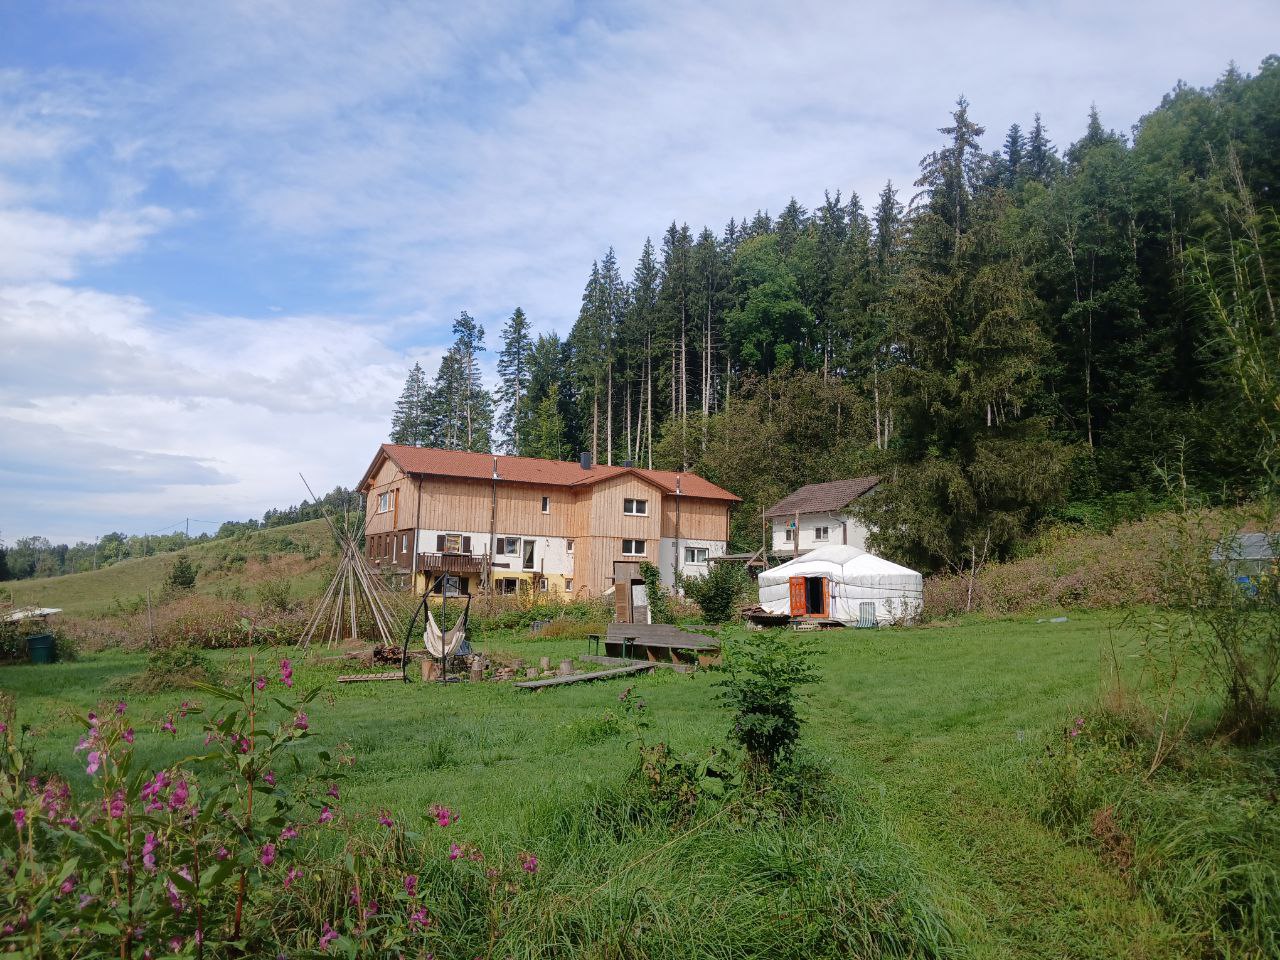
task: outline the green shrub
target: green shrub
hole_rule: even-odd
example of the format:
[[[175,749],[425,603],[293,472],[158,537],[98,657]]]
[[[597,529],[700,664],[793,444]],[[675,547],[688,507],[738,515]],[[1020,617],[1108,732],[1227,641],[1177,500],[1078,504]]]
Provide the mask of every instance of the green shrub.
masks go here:
[[[287,613],[294,607],[291,598],[291,583],[287,578],[279,577],[266,580],[260,583],[257,588],[257,598],[264,610]]]
[[[645,582],[647,600],[650,618],[650,622],[656,624],[670,624],[675,622],[675,616],[672,606],[670,594],[662,584],[660,571],[656,566],[644,560],[640,565],[640,570]]]
[[[155,650],[148,656],[146,670],[124,680],[119,686],[132,693],[154,693],[174,690],[193,689],[203,684],[217,684],[220,680],[220,672],[209,657],[196,648],[188,646],[177,646]]]
[[[734,711],[730,737],[745,748],[750,762],[772,772],[780,760],[790,757],[799,739],[802,721],[799,714],[800,688],[820,679],[813,665],[812,648],[803,636],[783,629],[748,635],[725,644],[724,664],[728,675],[717,682],[719,702]]]
[[[179,554],[171,564],[166,581],[166,586],[175,591],[188,590],[195,586],[197,575],[197,568],[186,555]]]
[[[744,564],[735,562],[720,562],[712,564],[706,577],[681,577],[681,585],[686,595],[698,605],[707,623],[720,624],[737,617],[739,607],[750,591],[751,579]]]

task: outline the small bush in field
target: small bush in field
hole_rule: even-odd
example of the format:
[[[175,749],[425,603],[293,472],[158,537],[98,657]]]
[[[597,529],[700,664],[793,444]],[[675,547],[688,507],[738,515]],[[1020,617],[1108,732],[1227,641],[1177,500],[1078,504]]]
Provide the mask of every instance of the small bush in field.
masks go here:
[[[257,598],[262,607],[266,610],[287,613],[294,607],[291,598],[291,582],[287,579],[281,577],[262,581],[257,588]]]
[[[131,693],[153,693],[174,690],[193,689],[205,684],[215,684],[219,682],[220,674],[213,662],[200,650],[186,645],[155,650],[148,657],[146,670],[122,682],[121,687]]]
[[[170,567],[166,581],[166,586],[175,591],[188,590],[195,586],[197,575],[197,568],[186,555],[178,555]]]
[[[723,623],[736,617],[739,606],[750,590],[751,581],[745,566],[741,563],[722,561],[712,565],[706,577],[690,577],[681,579],[681,585],[686,595],[699,606],[706,621],[715,624]]]
[[[645,582],[646,594],[651,624],[670,624],[675,622],[675,613],[672,608],[671,597],[661,582],[661,575],[659,569],[654,565],[645,561],[640,564],[640,570]]]
[[[747,636],[726,646],[725,663],[727,676],[717,682],[719,702],[735,711],[730,736],[743,747],[752,763],[772,772],[780,761],[790,757],[799,739],[802,721],[799,714],[800,688],[820,679],[813,665],[811,645],[799,635],[782,629]]]

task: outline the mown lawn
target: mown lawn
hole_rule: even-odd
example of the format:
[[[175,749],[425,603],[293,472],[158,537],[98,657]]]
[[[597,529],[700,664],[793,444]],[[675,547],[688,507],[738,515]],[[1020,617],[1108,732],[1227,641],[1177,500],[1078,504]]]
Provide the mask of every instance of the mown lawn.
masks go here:
[[[852,876],[876,870],[878,851],[891,851],[922,886],[951,934],[932,943],[886,949],[885,953],[977,957],[1161,957],[1181,955],[1178,937],[1145,899],[1086,847],[1067,845],[1035,817],[1036,767],[1075,716],[1087,713],[1096,700],[1102,650],[1113,634],[1106,617],[1074,614],[1068,623],[1034,623],[1034,618],[873,632],[833,631],[817,637],[822,681],[808,699],[807,744],[833,763],[842,795],[863,814]],[[513,845],[534,851],[554,876],[564,830],[547,826],[584,808],[584,799],[623,782],[635,763],[634,747],[599,722],[632,682],[650,705],[649,740],[663,738],[682,751],[703,752],[726,735],[727,717],[714,701],[715,671],[686,676],[670,673],[528,693],[504,684],[335,684],[338,666],[307,661],[296,667],[299,683],[326,685],[311,717],[315,743],[339,745],[356,760],[342,797],[347,809],[388,810],[400,819],[424,825],[430,805],[442,802],[462,812],[458,830],[476,842]],[[17,694],[19,718],[38,740],[38,760],[82,783],[83,773],[70,754],[78,731],[71,713],[115,696],[108,683],[143,666],[139,657],[105,652],[68,665],[0,667],[0,686]],[[712,856],[695,836],[646,836],[620,840],[607,864],[628,864],[661,849],[661,868],[647,861],[646,884],[680,886]],[[505,633],[482,639],[481,645],[534,660],[583,652],[579,641],[534,641]],[[196,747],[197,723],[188,720],[176,741],[153,731],[138,737],[142,761],[163,764]],[[182,696],[131,697],[131,713],[160,719]],[[761,894],[775,897],[792,882],[772,868]],[[565,887],[591,894],[606,877],[574,877]],[[247,670],[246,652],[219,655],[227,670]],[[741,840],[758,861],[762,837]],[[273,671],[280,652],[259,655]],[[738,844],[730,831],[715,842]]]

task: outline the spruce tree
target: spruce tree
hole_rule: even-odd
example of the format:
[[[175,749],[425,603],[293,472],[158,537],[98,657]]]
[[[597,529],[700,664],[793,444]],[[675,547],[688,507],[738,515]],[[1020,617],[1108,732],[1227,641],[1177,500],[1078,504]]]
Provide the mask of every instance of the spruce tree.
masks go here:
[[[420,364],[415,363],[408,375],[401,395],[396,404],[392,422],[390,441],[395,444],[417,446],[425,445],[428,441],[427,410],[427,394],[428,390],[425,374]]]
[[[527,402],[530,383],[530,358],[532,347],[528,320],[521,308],[517,306],[501,332],[502,345],[497,364],[499,383],[497,399],[501,407],[501,430],[506,450],[519,455],[521,433],[531,414]]]

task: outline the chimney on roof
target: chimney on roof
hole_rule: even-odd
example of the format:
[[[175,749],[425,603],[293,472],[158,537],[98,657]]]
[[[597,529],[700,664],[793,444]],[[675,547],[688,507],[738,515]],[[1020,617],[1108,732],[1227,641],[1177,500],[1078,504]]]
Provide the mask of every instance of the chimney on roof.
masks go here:
[[[580,455],[580,465],[583,470],[592,470],[592,457],[590,452],[583,451]]]
[[[627,468],[634,468],[635,465],[634,460],[628,459],[624,461],[623,467]]]

